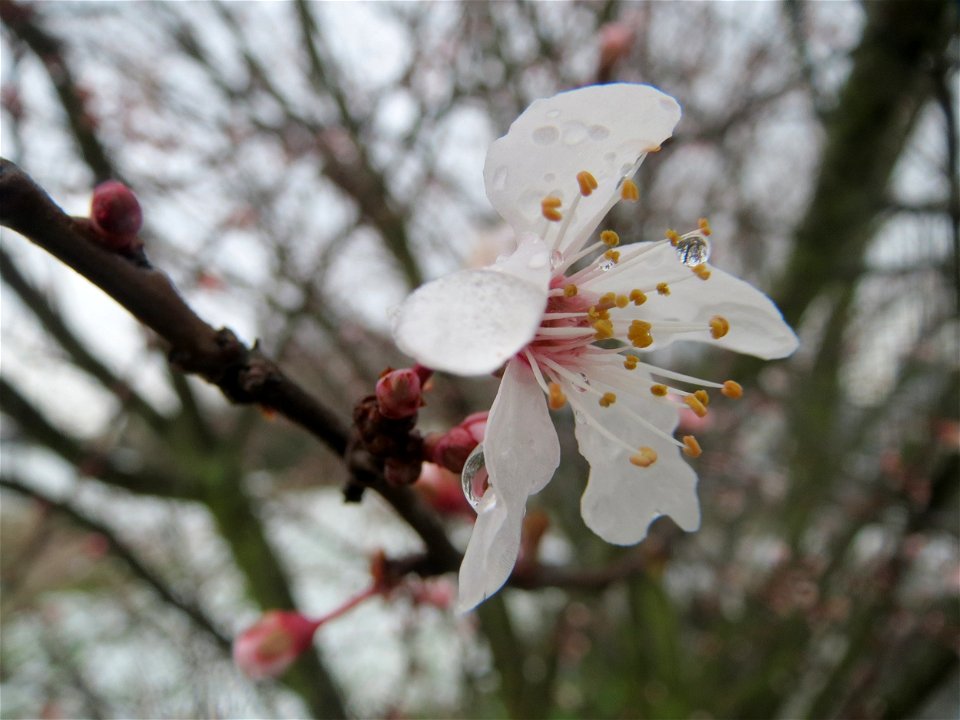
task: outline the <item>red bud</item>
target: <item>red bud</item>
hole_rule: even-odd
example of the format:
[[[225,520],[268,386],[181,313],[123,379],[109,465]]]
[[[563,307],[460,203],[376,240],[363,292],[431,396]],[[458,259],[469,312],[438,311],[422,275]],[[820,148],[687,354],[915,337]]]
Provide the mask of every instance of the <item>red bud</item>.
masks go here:
[[[126,186],[120,182],[111,180],[100,184],[94,189],[91,208],[91,221],[94,228],[104,241],[105,245],[114,249],[126,249],[136,237],[142,226],[143,217],[140,205],[134,193]]]

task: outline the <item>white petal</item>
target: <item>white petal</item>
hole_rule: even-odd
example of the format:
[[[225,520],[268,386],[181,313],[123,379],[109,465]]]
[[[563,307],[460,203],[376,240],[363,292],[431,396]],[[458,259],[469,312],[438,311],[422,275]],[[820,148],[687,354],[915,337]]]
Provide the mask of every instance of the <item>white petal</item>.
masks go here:
[[[560,447],[555,428],[549,414],[544,396],[529,366],[521,359],[514,359],[507,365],[499,391],[489,413],[483,444],[485,461],[490,483],[496,490],[502,501],[511,508],[523,507],[528,496],[540,491],[548,483],[560,461]]]
[[[500,367],[533,338],[540,323],[546,303],[547,285],[538,286],[507,272],[500,272],[493,269],[459,271],[423,285],[407,298],[394,314],[392,324],[394,339],[401,350],[427,367],[460,375],[479,375],[489,373]]]
[[[691,340],[705,342],[727,349],[767,359],[789,356],[798,346],[798,338],[785,322],[779,310],[767,296],[746,282],[712,266],[710,278],[702,281],[677,259],[675,251],[669,244],[640,243],[623,248],[619,265],[624,266],[636,253],[643,253],[643,259],[621,271],[605,273],[587,284],[589,291],[601,294],[606,292],[629,293],[633,287],[648,291],[648,301],[641,306],[629,306],[618,316],[645,320],[654,324],[651,334],[655,342],[651,349],[664,347],[676,340]],[[658,332],[657,321],[697,322],[703,326],[703,331],[678,334]],[[729,320],[730,329],[727,335],[716,341],[710,334],[708,322],[716,314]],[[672,290],[669,296],[661,296],[651,291],[660,282],[667,282]]]
[[[577,173],[586,170],[594,175],[600,185],[592,195],[582,199],[577,214],[568,231],[574,237],[593,230],[620,180],[642,154],[658,146],[669,136],[680,117],[680,108],[673,98],[648,85],[618,83],[581,88],[534,102],[511,126],[507,134],[493,143],[488,151],[484,171],[486,191],[491,202],[504,219],[518,232],[531,231],[541,218],[541,200],[548,195],[560,196],[566,208],[578,192]]]
[[[511,511],[497,496],[494,488],[489,487],[479,505],[477,519],[460,568],[457,611],[462,613],[471,609],[498,590],[510,576],[518,556],[522,529],[523,509]]]
[[[691,531],[699,527],[700,513],[696,490],[697,476],[676,446],[645,428],[629,415],[628,410],[642,417],[667,433],[672,433],[677,423],[677,409],[668,401],[645,393],[646,383],[631,383],[636,390],[633,394],[597,381],[591,375],[591,385],[602,392],[612,391],[617,394],[617,402],[606,409],[588,400],[583,408],[594,421],[602,424],[634,447],[648,446],[657,453],[657,462],[646,468],[635,467],[628,460],[632,453],[612,442],[588,422],[579,420],[575,429],[580,451],[590,464],[589,482],[581,500],[581,513],[586,525],[607,542],[624,545],[636,543],[644,538],[649,524],[662,515],[670,515],[683,530]]]

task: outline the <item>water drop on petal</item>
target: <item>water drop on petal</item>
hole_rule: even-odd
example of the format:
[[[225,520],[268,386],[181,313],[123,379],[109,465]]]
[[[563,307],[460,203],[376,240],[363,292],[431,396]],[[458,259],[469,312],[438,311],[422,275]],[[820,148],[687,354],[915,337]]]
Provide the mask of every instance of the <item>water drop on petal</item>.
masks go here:
[[[605,259],[598,264],[598,269],[602,272],[606,272],[610,270],[614,267],[616,263],[609,259]]]
[[[485,462],[482,444],[478,444],[466,459],[461,476],[461,482],[464,495],[474,510],[478,511],[480,503],[488,486],[488,474],[485,467]]]
[[[675,248],[679,261],[689,267],[695,267],[704,263],[709,259],[710,251],[710,246],[708,241],[704,236],[698,235],[692,236],[680,239]]]
[[[550,265],[552,270],[555,270],[563,264],[564,258],[563,254],[558,250],[552,252],[550,259]]]

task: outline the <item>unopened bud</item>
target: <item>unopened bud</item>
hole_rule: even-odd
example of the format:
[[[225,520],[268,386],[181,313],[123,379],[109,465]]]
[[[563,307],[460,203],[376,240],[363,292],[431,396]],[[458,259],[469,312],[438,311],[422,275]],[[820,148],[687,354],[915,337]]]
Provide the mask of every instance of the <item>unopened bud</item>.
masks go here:
[[[433,462],[455,473],[461,473],[466,460],[478,443],[467,429],[459,425],[449,430],[433,447]]]
[[[402,419],[410,417],[417,413],[422,404],[422,386],[420,376],[414,368],[405,368],[388,372],[381,377],[376,386],[376,394],[379,411],[385,417],[392,419]]]
[[[120,182],[111,180],[100,184],[94,189],[91,207],[91,224],[107,246],[116,249],[122,249],[130,246],[142,226],[143,217],[140,205],[132,190]]]
[[[266,613],[252,626],[236,637],[233,643],[233,661],[248,677],[255,679],[280,676],[311,644],[313,636],[319,624],[294,611],[284,611],[274,610]]]
[[[449,516],[460,516],[472,520],[476,519],[476,513],[466,499],[462,489],[460,476],[432,462],[423,462],[420,475],[413,487],[432,508],[442,515]]]

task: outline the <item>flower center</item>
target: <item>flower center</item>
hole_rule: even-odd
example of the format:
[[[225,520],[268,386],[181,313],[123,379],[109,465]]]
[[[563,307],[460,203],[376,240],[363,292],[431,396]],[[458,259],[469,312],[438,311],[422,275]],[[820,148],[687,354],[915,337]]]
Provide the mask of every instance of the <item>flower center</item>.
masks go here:
[[[616,444],[630,450],[630,463],[643,469],[657,462],[657,452],[649,446],[634,447],[602,422],[596,407],[604,410],[616,405],[618,392],[649,391],[655,398],[690,410],[700,417],[706,416],[709,397],[704,387],[720,388],[727,397],[739,397],[743,390],[731,380],[723,385],[675,373],[640,362],[636,352],[655,348],[657,337],[665,341],[678,334],[705,334],[717,340],[729,333],[731,323],[719,314],[706,321],[687,322],[656,320],[642,308],[651,296],[661,296],[666,303],[675,290],[682,295],[688,282],[708,281],[711,273],[708,266],[710,225],[702,218],[697,229],[681,235],[669,229],[662,241],[618,249],[621,238],[611,230],[602,231],[597,242],[588,243],[590,232],[572,238],[566,237],[581,197],[589,196],[599,184],[588,171],[577,173],[578,192],[566,210],[560,197],[548,196],[542,200],[543,225],[540,235],[553,251],[553,270],[546,308],[536,335],[519,354],[531,367],[552,409],[557,410],[570,403],[579,416]],[[625,416],[645,426],[656,437],[680,448],[687,456],[698,457],[702,449],[691,435],[678,440],[638,414],[620,406],[618,422]],[[667,245],[674,246],[678,264],[663,271],[668,276],[633,284],[638,277],[649,278],[650,272],[645,266],[652,254]],[[637,201],[640,191],[630,178],[635,168],[619,182],[618,192],[599,217],[605,216],[616,200]],[[653,381],[651,376],[701,386],[692,392]],[[595,403],[591,411],[585,403]]]

